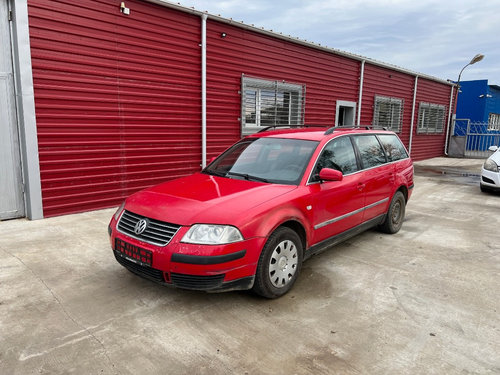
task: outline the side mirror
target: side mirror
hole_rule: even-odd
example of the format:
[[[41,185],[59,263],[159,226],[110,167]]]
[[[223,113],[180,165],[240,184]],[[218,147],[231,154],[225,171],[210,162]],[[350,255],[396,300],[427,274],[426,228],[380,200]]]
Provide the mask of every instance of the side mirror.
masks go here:
[[[489,151],[493,151],[494,152],[498,150],[500,148],[497,146],[490,146],[489,149]]]
[[[342,181],[343,177],[343,173],[340,171],[328,168],[324,168],[320,170],[319,176],[320,180],[325,181]]]

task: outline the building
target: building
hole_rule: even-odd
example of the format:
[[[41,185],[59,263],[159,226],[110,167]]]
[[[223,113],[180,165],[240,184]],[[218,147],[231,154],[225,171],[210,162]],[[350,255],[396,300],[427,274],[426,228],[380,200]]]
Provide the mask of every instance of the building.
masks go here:
[[[397,132],[415,160],[442,156],[453,102],[454,85],[444,80],[364,57],[322,46],[160,0],[28,0],[3,0],[0,4],[0,35],[4,51],[0,56],[0,77],[6,101],[0,102],[3,118],[9,118],[8,127],[2,127],[0,171],[2,175],[0,202],[0,218],[27,216],[32,219],[115,206],[133,192],[165,180],[191,174],[242,136],[272,124],[369,125],[388,128]]]
[[[464,81],[460,82],[460,90],[458,95],[456,115],[457,119],[466,119],[476,123],[487,123],[489,130],[500,130],[500,86],[488,84],[488,80],[474,80],[472,81]]]

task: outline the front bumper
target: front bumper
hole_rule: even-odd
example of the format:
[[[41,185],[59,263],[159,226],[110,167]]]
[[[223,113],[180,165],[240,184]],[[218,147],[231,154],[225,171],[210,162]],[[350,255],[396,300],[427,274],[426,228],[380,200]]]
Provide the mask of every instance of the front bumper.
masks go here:
[[[261,250],[265,242],[265,238],[255,238],[231,244],[210,246],[206,245],[187,244],[179,242],[188,228],[182,227],[179,231],[165,247],[157,246],[135,239],[117,231],[114,218],[109,227],[111,245],[116,259],[119,263],[130,271],[145,278],[161,284],[174,286],[179,288],[212,292],[249,289],[253,286],[256,269]],[[123,251],[123,242],[148,252],[147,258],[142,259],[129,252]]]
[[[483,188],[494,191],[500,191],[500,170],[499,172],[495,172],[486,170],[483,167],[481,174],[481,181],[480,183]]]

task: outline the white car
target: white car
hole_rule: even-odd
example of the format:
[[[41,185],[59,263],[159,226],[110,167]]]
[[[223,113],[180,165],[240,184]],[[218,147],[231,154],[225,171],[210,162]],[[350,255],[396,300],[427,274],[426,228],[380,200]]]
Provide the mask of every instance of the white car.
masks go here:
[[[489,191],[493,191],[500,192],[500,147],[496,146],[492,146],[488,149],[495,152],[484,162],[482,169],[480,187],[482,192]]]

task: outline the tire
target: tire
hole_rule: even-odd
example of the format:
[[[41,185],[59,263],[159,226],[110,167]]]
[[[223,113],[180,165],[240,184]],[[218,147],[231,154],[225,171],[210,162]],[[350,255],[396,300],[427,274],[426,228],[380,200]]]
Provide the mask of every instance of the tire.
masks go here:
[[[404,220],[405,212],[406,201],[404,196],[401,191],[397,191],[393,197],[388,210],[386,217],[384,221],[379,227],[380,231],[390,234],[394,234],[398,232],[401,228]]]
[[[486,193],[490,192],[489,191],[487,188],[483,187],[482,183],[481,185],[480,183],[480,188],[481,192]]]
[[[271,234],[263,248],[262,252],[260,256],[257,268],[253,291],[261,296],[272,299],[277,298],[287,293],[292,287],[298,277],[301,269],[303,257],[303,247],[300,238],[296,232],[289,228],[285,227],[281,227]]]

